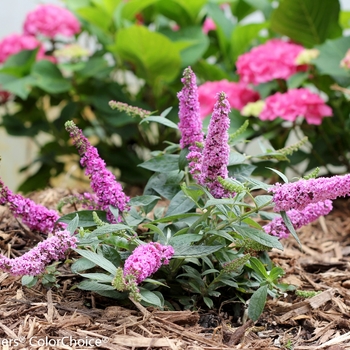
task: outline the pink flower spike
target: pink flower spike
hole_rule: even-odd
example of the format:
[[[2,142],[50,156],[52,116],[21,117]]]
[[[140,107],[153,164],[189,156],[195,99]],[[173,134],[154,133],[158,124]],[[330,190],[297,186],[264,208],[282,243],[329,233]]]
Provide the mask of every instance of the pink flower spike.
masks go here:
[[[227,98],[230,104],[231,108],[234,108],[238,110],[242,110],[245,105],[251,102],[254,102],[260,99],[259,93],[251,89],[244,83],[229,82],[228,80],[222,80],[220,81],[213,81],[207,82],[203,84],[198,87],[198,95],[200,106],[200,115],[202,119],[206,118],[208,116],[212,113],[214,105],[216,101],[216,95],[219,91],[223,91],[227,94]]]
[[[34,203],[31,199],[22,196],[18,194],[14,194],[7,186],[6,187],[0,178],[0,205],[8,203],[11,211],[15,217],[21,218],[22,222],[26,225],[32,230],[38,231],[42,233],[48,234],[53,232],[55,228],[55,222],[60,218],[59,214],[55,210],[51,210],[39,204]],[[66,224],[60,223],[56,225],[57,228],[62,228],[66,227]]]
[[[281,39],[271,39],[264,44],[255,47],[249,52],[239,56],[236,64],[237,72],[240,76],[241,82],[257,84],[264,83],[276,79],[287,79],[296,72],[306,70],[308,66],[302,65],[297,65],[295,61],[300,52],[304,50],[303,46],[289,42],[284,41]]]
[[[305,209],[309,204],[314,203],[322,202],[326,200],[333,200],[339,197],[344,197],[350,195],[350,174],[341,176],[321,177],[314,179],[310,179],[308,180],[302,179],[296,182],[283,184],[277,183],[268,190],[273,193],[273,202],[275,203],[274,212],[293,210],[294,209],[299,211]]]
[[[286,213],[292,222],[293,226],[296,230],[314,221],[320,217],[328,214],[333,208],[331,200],[326,200],[320,202],[308,204],[304,209],[299,211],[294,209],[288,210]],[[274,219],[269,223],[263,227],[266,233],[279,237],[280,239],[289,237],[289,231],[281,217],[279,217]]]
[[[18,53],[24,50],[33,50],[39,48],[37,55],[38,60],[43,58],[45,53],[41,42],[37,40],[34,36],[28,35],[11,34],[0,41],[0,63],[5,62],[10,56]]]
[[[121,184],[117,182],[115,176],[106,168],[106,164],[99,155],[97,149],[91,145],[87,138],[83,134],[81,130],[71,121],[67,121],[65,125],[66,130],[69,132],[75,146],[76,146],[81,157],[81,165],[86,168],[85,173],[90,179],[90,184],[92,189],[95,193],[97,198],[97,208],[107,212],[107,218],[111,223],[115,223],[116,221],[108,206],[116,207],[121,212],[128,210],[128,204],[129,198],[123,191]]]
[[[8,258],[0,254],[0,269],[10,273],[13,275],[18,276],[28,275],[35,276],[44,272],[46,266],[53,261],[63,259],[67,250],[76,248],[77,239],[71,235],[69,231],[57,231],[53,236],[40,243],[28,252],[21,256],[13,259]]]
[[[230,123],[229,114],[231,109],[225,93],[223,92],[217,94],[217,100],[208,129],[208,133],[206,138],[203,152],[202,171],[201,179],[200,183],[207,186],[211,193],[216,198],[221,198],[229,195],[230,193],[224,189],[217,179],[219,176],[224,179],[228,177],[228,172],[227,167],[229,160],[230,148],[228,142],[228,131]]]
[[[159,243],[152,242],[147,244],[138,246],[133,252],[126,260],[124,266],[124,277],[130,277],[130,279],[136,281],[137,285],[154,273],[163,265],[169,264],[169,261],[174,254],[174,250],[172,246],[164,246]]]
[[[46,4],[44,5],[40,5],[34,10],[27,14],[24,24],[24,32],[25,34],[37,36],[42,35],[52,39],[59,35],[66,37],[71,37],[80,32],[80,24],[76,17],[71,12],[64,8],[54,5]]]

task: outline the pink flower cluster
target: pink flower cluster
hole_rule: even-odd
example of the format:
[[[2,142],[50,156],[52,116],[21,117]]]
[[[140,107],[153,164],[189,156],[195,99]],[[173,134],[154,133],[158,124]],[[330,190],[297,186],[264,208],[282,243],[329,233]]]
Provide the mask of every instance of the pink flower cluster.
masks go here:
[[[342,67],[348,69],[350,69],[350,48],[346,53],[345,57],[341,60],[340,65]]]
[[[196,77],[190,67],[189,67],[184,70],[183,77],[180,81],[183,83],[183,87],[181,91],[177,94],[179,101],[179,124],[178,124],[181,134],[180,145],[182,149],[188,146],[195,145],[196,142],[203,142],[202,124],[199,115],[199,109],[198,94],[196,82]]]
[[[90,185],[97,197],[97,209],[105,210],[107,213],[107,218],[111,223],[115,222],[115,219],[108,206],[113,206],[119,209],[120,212],[127,210],[127,205],[129,198],[123,191],[121,184],[117,182],[115,176],[110,171],[106,169],[106,163],[100,157],[96,148],[92,146],[88,140],[83,134],[82,131],[72,122],[70,121],[65,124],[66,129],[70,134],[71,137],[81,156],[81,165],[86,168],[85,174],[90,177]]]
[[[320,125],[324,117],[332,116],[332,109],[326,105],[319,95],[316,94],[305,88],[301,88],[299,89],[291,89],[284,93],[280,93],[278,92],[273,95],[266,98],[264,107],[258,118],[262,120],[273,120],[279,117],[288,121],[295,121],[299,116],[303,116],[308,124]]]
[[[273,201],[275,204],[274,211],[278,212],[281,211],[287,211],[291,209],[302,210],[306,208],[309,204],[314,203],[322,202],[328,199],[333,200],[339,197],[344,197],[350,194],[350,174],[340,176],[338,175],[330,177],[320,177],[316,179],[310,179],[308,180],[302,179],[296,182],[283,184],[277,183],[268,190],[273,193]]]
[[[331,200],[326,200],[315,203],[308,204],[303,210],[298,210],[294,209],[288,210],[286,214],[287,214],[296,230],[314,221],[321,216],[327,215],[333,209]],[[281,239],[289,237],[289,231],[281,217],[277,217],[269,223],[263,227],[266,233],[279,237]]]
[[[228,195],[228,191],[224,189],[217,179],[220,175],[223,179],[227,178],[228,174],[227,166],[229,161],[230,148],[228,142],[228,131],[230,123],[230,120],[228,116],[230,112],[230,105],[224,92],[222,92],[217,94],[217,100],[210,122],[203,152],[203,158],[202,162],[200,183],[207,186],[213,196],[217,198],[221,198]]]
[[[53,232],[55,228],[55,222],[60,218],[59,214],[55,210],[51,210],[41,205],[34,203],[33,201],[18,194],[13,194],[11,190],[6,186],[4,184],[0,178],[0,205],[8,203],[11,211],[15,217],[20,217],[23,223],[28,226],[31,230],[35,230],[44,233],[48,234]],[[56,225],[56,228],[62,228],[67,226],[61,223]]]
[[[138,246],[133,252],[126,260],[124,266],[124,276],[128,281],[131,276],[131,280],[135,280],[137,284],[141,283],[141,282],[154,273],[163,265],[167,265],[174,253],[174,250],[172,246],[164,246],[159,243],[152,242],[147,244]]]
[[[8,58],[10,56],[24,50],[33,50],[39,48],[38,54],[37,55],[37,59],[42,59],[44,56],[44,49],[40,41],[39,41],[34,37],[29,35],[23,34],[21,35],[17,34],[13,34],[4,38],[0,43],[0,63],[5,62]]]
[[[214,105],[216,101],[216,93],[219,91],[223,91],[227,94],[227,98],[232,108],[240,110],[248,103],[257,101],[260,97],[259,93],[249,88],[246,83],[242,83],[230,82],[226,80],[219,81],[215,81],[207,82],[203,84],[198,87],[198,95],[200,106],[200,114],[203,119],[212,113]]]
[[[300,52],[304,50],[303,46],[278,39],[273,39],[268,41],[264,44],[253,48],[251,51],[240,56],[236,62],[237,72],[240,76],[240,80],[246,83],[261,84],[276,79],[287,79],[292,75],[299,71],[307,69],[305,65],[298,66],[295,61]]]
[[[40,243],[34,248],[20,257],[12,259],[6,257],[0,254],[0,269],[1,269],[14,275],[31,275],[33,276],[38,275],[43,272],[45,268],[50,262],[64,258],[66,251],[70,248],[74,249],[76,246],[77,239],[71,235],[69,231],[57,231],[54,236],[50,237],[44,241]]]
[[[27,14],[24,25],[24,34],[36,36],[42,35],[52,39],[59,35],[67,37],[71,37],[80,32],[80,23],[72,13],[66,9],[61,7],[49,4],[41,5]]]

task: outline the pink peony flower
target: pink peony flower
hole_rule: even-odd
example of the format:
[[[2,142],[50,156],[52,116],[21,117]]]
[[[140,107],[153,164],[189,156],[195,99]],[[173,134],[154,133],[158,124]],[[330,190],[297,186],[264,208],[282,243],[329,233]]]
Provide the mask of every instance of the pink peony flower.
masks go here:
[[[75,36],[80,30],[80,24],[76,17],[72,13],[66,9],[55,5],[45,4],[47,5],[40,5],[34,10],[28,13],[24,25],[24,33],[31,35],[43,35],[53,39],[55,36],[60,35],[67,37]]]
[[[273,95],[266,98],[264,107],[259,117],[262,120],[273,120],[279,117],[288,121],[295,121],[298,116],[303,116],[308,124],[321,125],[323,117],[332,116],[332,109],[324,103],[320,96],[312,92],[305,88],[301,88],[299,89],[292,89],[283,94],[278,92]]]
[[[202,30],[204,34],[208,34],[208,32],[216,29],[216,25],[214,21],[211,18],[207,17],[204,22],[202,28]]]
[[[248,103],[257,101],[260,98],[259,93],[251,89],[244,83],[230,82],[226,80],[217,81],[207,82],[203,84],[198,87],[198,91],[200,107],[200,114],[202,119],[203,119],[212,113],[214,105],[216,101],[216,94],[221,91],[224,91],[231,106],[233,108],[240,110]]]
[[[39,50],[37,55],[37,59],[42,59],[44,56],[44,49],[42,45],[35,37],[28,35],[13,34],[4,38],[0,43],[0,63],[5,62],[8,58],[10,56],[14,54],[18,53],[23,50],[33,50],[39,47]]]
[[[236,62],[237,72],[240,76],[240,80],[246,83],[258,84],[270,81],[276,79],[287,79],[292,75],[301,70],[306,70],[306,65],[298,65],[295,63],[296,59],[300,52],[304,50],[303,46],[278,39],[273,39],[268,41],[264,44],[253,48],[251,51],[240,56]]]

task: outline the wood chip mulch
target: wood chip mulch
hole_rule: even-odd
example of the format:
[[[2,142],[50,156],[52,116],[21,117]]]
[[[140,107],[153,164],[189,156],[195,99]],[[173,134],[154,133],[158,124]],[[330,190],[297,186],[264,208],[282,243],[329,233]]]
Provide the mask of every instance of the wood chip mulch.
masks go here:
[[[201,310],[195,311],[161,311],[150,308],[146,309],[140,305],[126,305],[74,287],[79,281],[79,277],[71,273],[68,266],[59,266],[58,288],[48,289],[39,284],[30,289],[22,286],[20,276],[16,278],[0,271],[0,349],[109,349],[113,350],[142,349],[203,350],[230,349],[271,350],[286,349],[290,350],[319,349],[337,350],[350,349],[350,199],[344,199],[334,202],[334,209],[331,214],[298,231],[303,251],[292,237],[284,241],[285,248],[283,252],[276,250],[270,252],[271,259],[287,272],[282,281],[295,285],[299,290],[320,292],[309,298],[302,298],[292,291],[277,300],[268,300],[263,314],[257,322],[233,323],[229,314]],[[44,237],[30,231],[13,218],[6,207],[0,205],[0,251],[12,257],[20,256]],[[53,208],[55,203],[68,193],[63,190],[49,190],[33,195],[36,201]]]

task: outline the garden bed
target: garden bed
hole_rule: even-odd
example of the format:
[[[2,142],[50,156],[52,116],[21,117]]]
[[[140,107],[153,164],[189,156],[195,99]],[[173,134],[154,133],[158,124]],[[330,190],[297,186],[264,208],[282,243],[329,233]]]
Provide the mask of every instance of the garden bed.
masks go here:
[[[74,288],[80,279],[64,265],[59,267],[58,288],[47,289],[40,284],[30,289],[21,285],[21,278],[0,272],[0,334],[2,349],[143,349],[223,349],[227,348],[248,349],[350,349],[350,322],[349,317],[350,275],[348,271],[350,258],[350,206],[348,200],[336,200],[331,214],[298,231],[303,248],[302,252],[293,237],[284,241],[284,251],[272,250],[270,256],[276,265],[282,266],[286,273],[284,281],[297,286],[297,290],[322,292],[307,298],[290,291],[284,299],[268,300],[263,314],[255,324],[250,321],[243,323],[244,309],[240,315],[233,314],[230,304],[222,305],[220,310],[174,311],[166,312],[125,304]],[[9,250],[12,257],[20,256],[45,237],[29,231],[19,223],[5,207],[0,207],[0,247],[3,252]],[[53,208],[59,199],[68,193],[63,190],[49,190],[32,195],[36,201]]]

